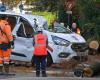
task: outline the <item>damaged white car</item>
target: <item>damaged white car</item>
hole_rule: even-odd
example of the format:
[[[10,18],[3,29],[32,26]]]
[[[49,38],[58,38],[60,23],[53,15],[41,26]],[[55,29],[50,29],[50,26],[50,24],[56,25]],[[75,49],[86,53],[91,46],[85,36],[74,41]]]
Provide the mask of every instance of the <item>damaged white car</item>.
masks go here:
[[[47,35],[48,39],[48,44],[49,42],[48,47],[49,45],[48,49],[47,64],[49,66],[53,63],[58,63],[63,59],[70,59],[76,56],[78,56],[77,52],[78,53],[83,55],[81,56],[86,56],[88,52],[87,48],[86,50],[87,45],[86,47],[86,42],[84,38],[82,36],[75,33],[71,31],[70,30],[63,27],[61,27],[61,29],[56,30],[59,32],[52,32],[47,29],[48,27],[47,22],[43,16],[30,15],[26,14],[18,14],[12,13],[0,12],[0,16],[7,16],[9,22],[11,26],[12,32],[12,33],[15,37],[15,48],[12,50],[11,59],[12,60],[24,61],[29,62],[34,60],[33,51],[34,50],[33,43],[33,35],[34,35],[36,31],[35,24],[35,18],[38,22],[38,24],[42,25],[44,29],[43,32],[43,33]]]

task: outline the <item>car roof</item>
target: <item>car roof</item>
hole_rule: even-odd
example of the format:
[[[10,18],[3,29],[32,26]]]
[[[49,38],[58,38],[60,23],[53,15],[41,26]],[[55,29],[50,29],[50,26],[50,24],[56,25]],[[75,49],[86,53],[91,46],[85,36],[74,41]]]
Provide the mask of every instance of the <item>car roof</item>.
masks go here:
[[[41,25],[42,25],[48,21],[42,16],[34,15],[28,14],[24,14],[11,12],[0,12],[0,14],[7,15],[19,16],[24,18],[28,20],[32,26],[33,24],[34,26],[34,19],[38,19],[37,20],[40,26]]]

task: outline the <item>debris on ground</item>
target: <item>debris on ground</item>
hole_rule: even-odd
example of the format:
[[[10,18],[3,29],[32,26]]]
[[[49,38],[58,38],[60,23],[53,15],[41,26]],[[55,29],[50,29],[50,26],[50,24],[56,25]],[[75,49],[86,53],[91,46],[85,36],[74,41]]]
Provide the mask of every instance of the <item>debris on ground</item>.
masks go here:
[[[64,60],[57,64],[53,64],[52,67],[55,68],[62,68],[67,70],[75,68],[76,65],[77,67],[78,61],[74,59],[69,59],[71,60]]]
[[[74,72],[75,76],[79,77],[82,76],[87,77],[91,77],[95,76],[100,75],[100,55],[89,55],[88,57],[88,61],[87,61],[84,63],[79,64],[76,68]]]

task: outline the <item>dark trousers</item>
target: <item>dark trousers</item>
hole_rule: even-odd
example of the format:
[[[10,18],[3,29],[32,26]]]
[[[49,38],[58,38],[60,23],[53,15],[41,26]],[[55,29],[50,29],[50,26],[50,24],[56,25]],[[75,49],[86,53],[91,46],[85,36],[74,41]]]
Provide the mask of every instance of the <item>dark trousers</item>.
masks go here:
[[[46,71],[46,56],[34,56],[34,60],[36,65],[36,71],[41,71],[39,70],[43,71]]]

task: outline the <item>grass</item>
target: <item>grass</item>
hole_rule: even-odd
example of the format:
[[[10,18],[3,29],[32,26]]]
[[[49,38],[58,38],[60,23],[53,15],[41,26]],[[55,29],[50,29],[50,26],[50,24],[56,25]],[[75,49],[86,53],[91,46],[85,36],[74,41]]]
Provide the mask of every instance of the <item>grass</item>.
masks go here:
[[[48,12],[47,11],[41,12],[37,11],[39,12],[33,12],[34,15],[37,15],[44,16],[48,22],[48,25],[50,25],[52,21],[56,18],[56,13]]]

